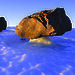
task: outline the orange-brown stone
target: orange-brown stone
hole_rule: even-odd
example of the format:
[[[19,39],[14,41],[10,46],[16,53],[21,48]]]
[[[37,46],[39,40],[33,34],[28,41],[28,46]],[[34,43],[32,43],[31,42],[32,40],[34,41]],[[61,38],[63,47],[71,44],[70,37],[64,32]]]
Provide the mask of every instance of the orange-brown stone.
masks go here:
[[[21,37],[26,38],[33,39],[41,37],[49,36],[62,35],[67,31],[70,31],[72,29],[72,25],[70,19],[69,18],[65,13],[65,12],[64,8],[56,8],[52,10],[47,10],[41,11],[37,13],[32,14],[32,15],[25,17],[27,18],[23,18],[23,20],[18,24],[20,25],[16,26],[15,33]]]

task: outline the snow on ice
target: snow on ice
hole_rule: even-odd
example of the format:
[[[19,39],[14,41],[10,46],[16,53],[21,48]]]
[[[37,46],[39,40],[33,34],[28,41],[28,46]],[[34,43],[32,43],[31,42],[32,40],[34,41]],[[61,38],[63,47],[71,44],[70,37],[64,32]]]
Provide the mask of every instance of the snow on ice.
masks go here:
[[[42,38],[38,40],[30,40],[29,42],[29,39],[23,40],[20,39],[22,38],[18,36],[14,33],[15,27],[8,27],[6,31],[0,32],[0,75],[74,75],[75,73],[75,35],[74,37],[75,33],[75,29],[73,27],[72,31],[68,32],[67,31],[64,35],[60,36],[56,36],[44,38],[42,40]]]

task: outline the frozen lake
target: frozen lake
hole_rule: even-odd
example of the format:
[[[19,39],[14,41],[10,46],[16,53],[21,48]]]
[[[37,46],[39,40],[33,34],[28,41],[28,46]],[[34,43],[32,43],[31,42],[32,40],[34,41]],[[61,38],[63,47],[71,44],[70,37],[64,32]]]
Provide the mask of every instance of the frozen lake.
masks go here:
[[[32,43],[34,42],[29,42],[29,39],[24,40],[20,40],[22,39],[17,35],[14,33],[14,29],[16,28],[12,27],[8,27],[6,31],[0,32],[0,75],[75,75],[75,30],[73,27],[72,31],[68,32],[67,32],[62,36],[57,36],[49,37],[48,39],[44,39],[42,42],[42,43],[36,43],[38,42]],[[44,43],[45,42],[50,42],[48,43]]]

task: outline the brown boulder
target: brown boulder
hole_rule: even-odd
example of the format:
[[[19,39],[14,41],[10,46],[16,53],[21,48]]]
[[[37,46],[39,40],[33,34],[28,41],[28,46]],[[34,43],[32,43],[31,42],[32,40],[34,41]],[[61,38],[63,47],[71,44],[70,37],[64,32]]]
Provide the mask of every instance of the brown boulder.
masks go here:
[[[33,14],[25,18],[20,22],[18,26],[16,26],[15,33],[21,37],[31,39],[33,39],[41,37],[49,36],[53,36],[58,35],[56,36],[61,35],[63,35],[66,31],[70,31],[72,29],[72,25],[70,19],[69,18],[65,13],[64,8],[56,8],[53,10],[47,10],[36,13]]]

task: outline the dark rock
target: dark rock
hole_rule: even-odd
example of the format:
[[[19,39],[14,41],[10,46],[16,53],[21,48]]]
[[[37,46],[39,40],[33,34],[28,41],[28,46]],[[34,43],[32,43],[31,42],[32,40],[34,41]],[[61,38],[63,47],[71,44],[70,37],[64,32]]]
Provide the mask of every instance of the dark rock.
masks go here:
[[[65,12],[64,8],[56,8],[53,10],[46,10],[36,13],[33,14],[25,18],[20,22],[18,26],[16,26],[15,33],[21,37],[26,38],[32,39],[41,37],[50,36],[54,36],[63,35],[66,31],[70,31],[72,29],[72,25],[70,19],[69,18],[65,13]]]
[[[0,17],[0,33],[2,30],[6,30],[7,24],[7,22],[4,17]]]

